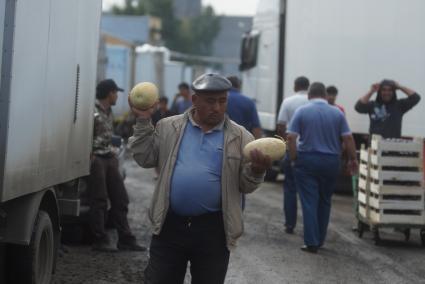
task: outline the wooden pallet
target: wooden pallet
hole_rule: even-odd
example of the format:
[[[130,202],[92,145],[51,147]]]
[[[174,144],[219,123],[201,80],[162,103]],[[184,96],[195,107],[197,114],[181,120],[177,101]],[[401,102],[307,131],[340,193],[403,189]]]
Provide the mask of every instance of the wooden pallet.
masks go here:
[[[379,189],[390,186],[397,187],[401,190],[404,188],[409,188],[413,187],[424,188],[423,160],[423,142],[422,138],[415,138],[414,140],[394,139],[390,140],[384,139],[377,135],[373,135],[371,144],[370,157],[368,168],[370,174],[371,182],[379,187],[374,186],[375,193],[379,193]]]
[[[372,224],[381,224],[404,225],[425,225],[425,210],[400,210],[378,209],[370,207],[369,214],[369,219]]]
[[[368,219],[369,215],[368,201],[370,188],[370,180],[369,167],[370,159],[369,150],[365,148],[363,144],[360,152],[360,156],[359,171],[357,200],[358,202],[358,212],[361,217]]]
[[[359,214],[371,223],[376,225],[385,224],[425,225],[425,196],[423,166],[423,140],[419,138],[412,140],[395,139],[391,140],[383,139],[379,136],[374,135],[371,142],[371,146],[368,151],[362,148],[361,152],[359,171],[358,197],[359,205]]]
[[[359,201],[358,204],[358,211],[359,215],[363,217],[365,219],[370,219],[368,218],[369,216],[367,206],[366,204]]]
[[[391,194],[398,195],[396,194],[409,195],[416,195],[418,191],[424,191],[424,188],[420,186],[413,186],[391,185],[385,185],[381,184],[380,185],[378,181],[370,180],[369,179],[368,185],[371,193],[378,194]]]
[[[417,191],[417,193],[413,195],[387,194],[377,194],[371,193],[369,196],[368,203],[370,207],[378,209],[411,210],[424,210],[424,199],[425,193],[422,191]]]

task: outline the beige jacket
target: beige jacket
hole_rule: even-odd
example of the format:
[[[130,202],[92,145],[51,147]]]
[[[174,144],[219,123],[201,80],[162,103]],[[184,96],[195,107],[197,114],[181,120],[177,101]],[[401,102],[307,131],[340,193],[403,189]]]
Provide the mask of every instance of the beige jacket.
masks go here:
[[[183,114],[166,118],[159,121],[155,129],[149,120],[138,118],[134,130],[134,135],[130,138],[129,143],[134,159],[141,167],[148,168],[156,167],[160,168],[160,173],[149,211],[149,217],[153,226],[153,234],[159,234],[165,219],[169,205],[170,186],[172,174],[176,161],[180,144],[189,116],[190,109]],[[242,151],[244,146],[255,138],[244,128],[226,117],[224,124],[224,145],[221,183],[222,193],[222,209],[227,245],[230,250],[236,245],[236,241],[243,232],[243,224],[241,206],[241,193],[249,193],[254,191],[264,179],[264,176],[258,177],[252,174],[249,163],[243,159]]]

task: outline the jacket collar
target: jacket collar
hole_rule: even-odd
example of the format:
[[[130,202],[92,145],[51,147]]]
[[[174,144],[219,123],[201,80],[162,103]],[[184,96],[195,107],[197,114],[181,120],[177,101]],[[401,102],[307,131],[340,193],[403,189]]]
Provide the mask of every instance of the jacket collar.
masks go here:
[[[236,127],[234,126],[232,121],[230,119],[226,113],[225,116],[223,124],[223,130],[228,137],[228,141],[232,141],[240,136],[240,130]],[[175,128],[177,132],[180,132],[182,128],[186,125],[189,120],[189,114],[193,111],[193,107],[190,107],[190,108],[176,118],[172,123],[173,127]]]

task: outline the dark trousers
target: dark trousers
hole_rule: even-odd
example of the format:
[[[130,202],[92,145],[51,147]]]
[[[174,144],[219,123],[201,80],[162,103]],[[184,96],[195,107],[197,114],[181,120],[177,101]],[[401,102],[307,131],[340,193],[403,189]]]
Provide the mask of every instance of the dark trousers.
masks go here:
[[[336,186],[336,180],[339,173],[339,168],[340,160],[338,155],[331,155],[315,153],[307,153],[299,152],[294,170],[296,184],[302,206],[304,226],[304,241],[305,245],[314,246],[322,246],[325,240],[330,216],[331,206],[331,198]]]
[[[287,154],[283,160],[282,169],[284,173],[283,190],[283,195],[284,197],[283,204],[285,219],[285,226],[290,229],[295,228],[297,220],[297,192],[295,180],[292,165],[291,167],[291,162]]]
[[[90,208],[90,225],[95,238],[100,240],[106,238],[105,224],[108,217],[112,225],[117,229],[120,239],[133,237],[127,219],[129,199],[121,176],[118,169],[118,160],[114,157],[106,157],[94,156],[91,165],[91,172],[88,181],[88,193]],[[107,212],[108,206],[108,198],[111,206],[109,213]]]
[[[223,283],[226,275],[230,254],[226,246],[223,221],[221,212],[205,214],[197,217],[181,217],[169,212],[167,216],[160,235],[153,235],[150,247],[150,256],[148,265],[145,271],[145,281],[149,284],[176,284],[183,283],[188,262],[190,262],[190,271],[192,278],[192,283],[197,284],[219,284]]]

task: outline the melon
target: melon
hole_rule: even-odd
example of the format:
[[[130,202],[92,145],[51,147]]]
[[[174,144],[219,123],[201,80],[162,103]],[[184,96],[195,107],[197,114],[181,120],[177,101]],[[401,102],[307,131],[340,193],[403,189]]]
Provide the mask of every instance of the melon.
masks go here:
[[[245,158],[250,160],[250,152],[255,149],[259,151],[264,155],[268,156],[274,161],[282,159],[286,151],[286,144],[284,140],[280,137],[276,138],[270,137],[265,138],[261,138],[253,141],[249,143],[244,147],[243,152]]]
[[[158,89],[155,84],[148,82],[141,82],[134,86],[130,92],[130,93],[129,97],[132,105],[136,108],[140,110],[146,110],[150,108],[158,101],[159,97],[158,92],[159,94]]]

